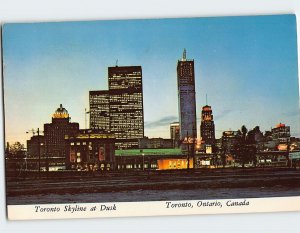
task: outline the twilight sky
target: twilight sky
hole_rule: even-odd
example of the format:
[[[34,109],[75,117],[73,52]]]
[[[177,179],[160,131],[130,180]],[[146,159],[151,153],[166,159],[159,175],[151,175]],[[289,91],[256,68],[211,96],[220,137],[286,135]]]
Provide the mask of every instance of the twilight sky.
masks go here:
[[[149,20],[130,20],[75,22],[5,24],[3,29],[4,92],[6,141],[12,142],[17,141],[24,143],[31,137],[25,132],[33,128],[43,130],[43,124],[51,122],[52,113],[62,104],[68,110],[73,122],[79,122],[81,128],[85,127],[84,109],[89,107],[88,100],[88,91],[108,89],[107,67],[115,65],[118,58],[118,66],[141,65],[143,73],[144,108],[145,120],[145,136],[169,138],[169,123],[178,120],[178,105],[176,71],[177,60],[181,58],[183,49],[187,49],[187,59],[195,59],[196,100],[198,121],[197,128],[199,133],[201,108],[205,103],[205,95],[208,94],[208,104],[212,106],[214,116],[217,139],[224,130],[237,130],[244,124],[249,130],[259,124],[262,131],[269,130],[280,122],[290,125],[292,136],[300,136],[299,91],[298,79],[296,19],[294,15],[278,15],[274,16],[231,17]]]

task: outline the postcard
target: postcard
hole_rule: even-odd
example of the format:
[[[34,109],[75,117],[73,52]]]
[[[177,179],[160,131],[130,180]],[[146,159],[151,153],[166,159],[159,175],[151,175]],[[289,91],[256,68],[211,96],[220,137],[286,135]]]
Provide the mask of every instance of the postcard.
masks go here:
[[[6,23],[2,25],[2,70],[4,101],[6,199],[8,220],[17,220],[173,215],[300,211],[300,126],[297,39],[296,17],[292,13],[284,15],[122,20],[111,20],[63,22]]]

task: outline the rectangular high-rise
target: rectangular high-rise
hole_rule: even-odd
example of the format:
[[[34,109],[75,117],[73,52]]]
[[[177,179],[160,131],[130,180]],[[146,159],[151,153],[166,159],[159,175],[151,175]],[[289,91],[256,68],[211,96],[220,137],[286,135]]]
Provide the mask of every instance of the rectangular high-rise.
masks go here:
[[[138,148],[138,139],[144,137],[144,122],[143,99],[142,70],[142,66],[117,66],[113,67],[108,67],[108,78],[109,98],[110,130],[116,137],[116,147],[119,149],[134,148]]]
[[[177,72],[178,94],[179,115],[180,131],[180,139],[182,140],[186,137],[193,138],[197,138],[196,115],[196,111],[195,88],[195,79],[194,64],[194,60],[186,60],[186,50],[184,50],[182,59],[178,61],[177,66]]]
[[[109,110],[109,99],[110,99],[109,95],[109,91],[105,90],[101,90],[103,91],[90,91],[89,93],[90,113],[90,128],[93,129],[97,129],[107,133],[109,132],[110,128],[109,123],[110,125]]]
[[[90,125],[91,129],[99,129],[105,132],[114,134],[116,138],[116,149],[138,148],[138,139],[142,139],[144,136],[144,124],[143,101],[142,74],[142,70],[141,66],[117,66],[113,67],[108,67],[108,84],[109,90],[94,91],[90,91],[89,104],[90,102]]]
[[[134,148],[138,148],[138,139],[143,138],[144,136],[144,124],[143,101],[142,76],[142,70],[141,66],[116,66],[108,68],[109,103],[110,125],[110,132],[116,135],[116,147],[119,149]]]

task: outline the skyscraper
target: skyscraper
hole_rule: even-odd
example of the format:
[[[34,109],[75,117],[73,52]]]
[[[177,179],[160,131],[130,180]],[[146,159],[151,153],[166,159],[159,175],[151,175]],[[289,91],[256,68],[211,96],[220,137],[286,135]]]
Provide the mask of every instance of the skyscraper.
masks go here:
[[[144,124],[143,101],[142,74],[142,70],[141,66],[116,66],[114,67],[108,67],[108,82],[109,90],[97,91],[90,91],[90,123],[91,129],[99,129],[114,134],[116,138],[116,149],[138,148],[138,139],[144,138]]]
[[[103,91],[90,91],[89,93],[90,113],[90,128],[93,129],[98,129],[106,133],[110,131],[110,127],[109,108],[109,101],[110,97],[109,95],[109,91],[105,90]]]
[[[195,138],[197,137],[196,118],[196,111],[195,88],[195,81],[194,64],[194,60],[188,60],[186,57],[186,50],[184,49],[182,60],[178,60],[177,67],[177,71],[178,93],[179,115],[180,129],[180,139],[183,140],[187,135],[190,139],[191,137]]]
[[[110,132],[116,135],[116,147],[119,149],[134,148],[138,148],[138,139],[144,137],[144,124],[143,101],[142,76],[142,70],[141,66],[116,66],[114,67],[109,67],[108,70],[109,96]]]
[[[200,132],[202,139],[205,143],[206,144],[210,144],[210,145],[214,144],[215,140],[215,129],[212,112],[211,106],[206,105],[202,107]]]

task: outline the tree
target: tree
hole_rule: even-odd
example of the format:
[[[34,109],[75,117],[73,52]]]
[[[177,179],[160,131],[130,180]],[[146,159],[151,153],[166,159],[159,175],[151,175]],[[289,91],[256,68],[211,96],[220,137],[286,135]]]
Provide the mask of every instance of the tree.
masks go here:
[[[242,163],[242,167],[244,168],[246,163],[253,162],[256,167],[256,140],[258,140],[262,134],[261,133],[258,126],[257,126],[253,129],[249,131],[247,130],[246,126],[243,125],[241,128],[241,137],[239,141],[235,147],[233,148],[236,159],[241,163]],[[258,136],[255,135],[260,135]]]
[[[10,145],[8,145],[7,151],[8,155],[16,158],[21,158],[25,157],[25,149],[24,145],[19,142],[16,142]]]
[[[248,130],[244,124],[241,128],[242,137],[242,141],[245,142],[246,142],[246,139]]]
[[[258,142],[263,141],[263,134],[260,130],[259,126],[256,126],[256,127],[249,131],[248,130],[247,139],[247,143],[250,144],[256,144]]]

